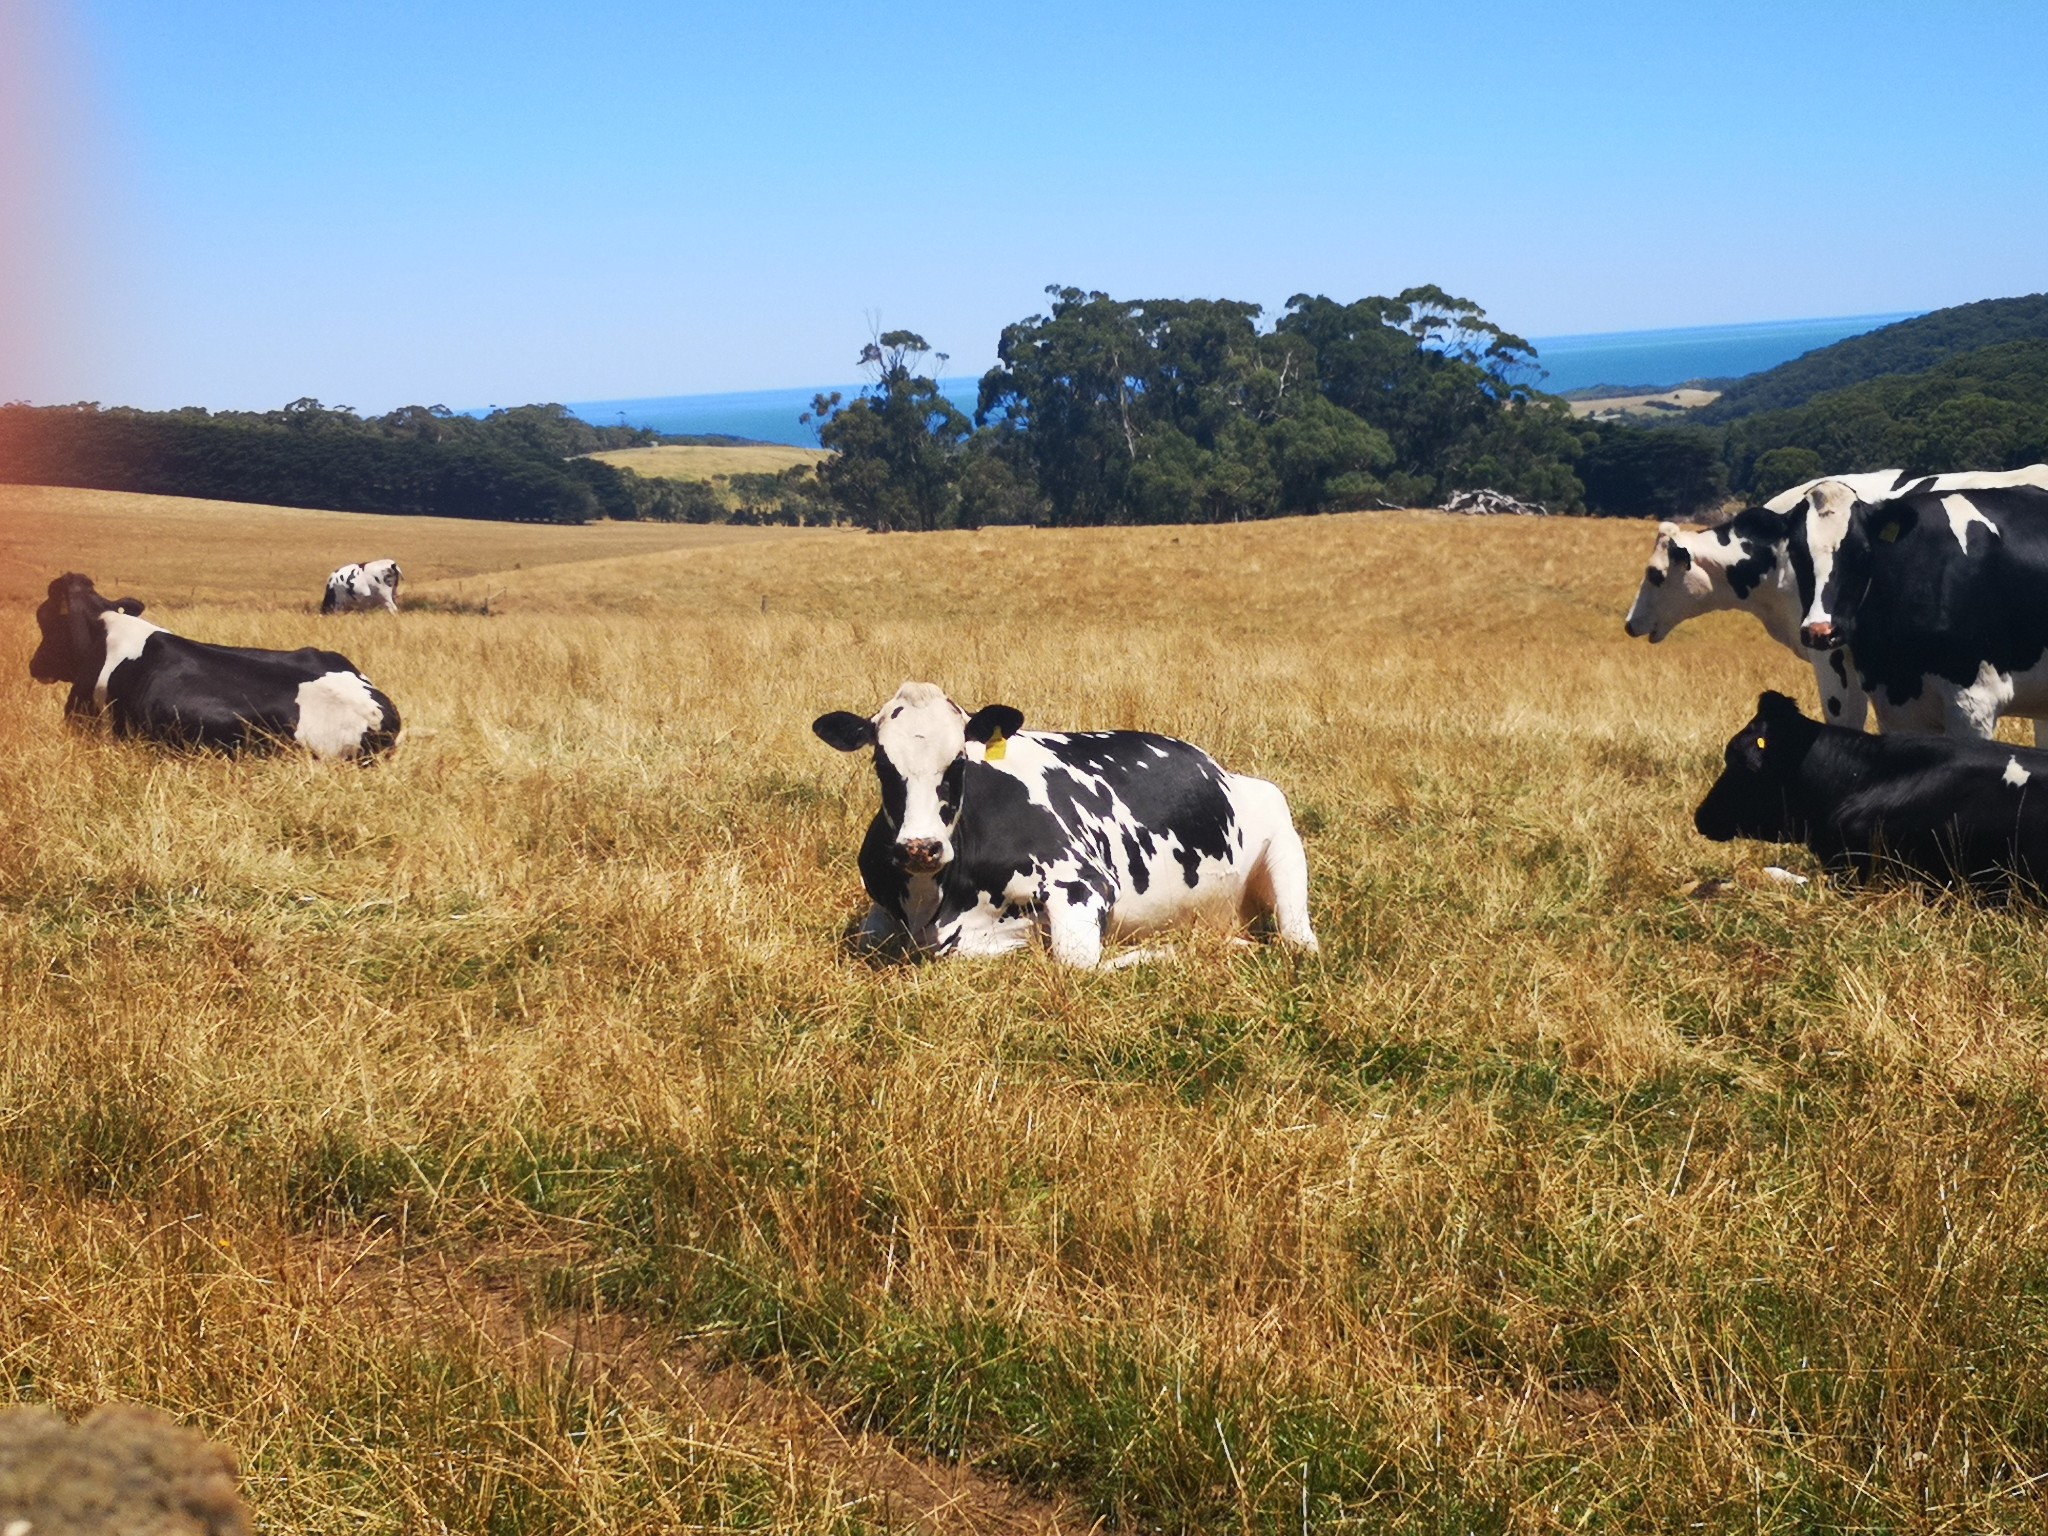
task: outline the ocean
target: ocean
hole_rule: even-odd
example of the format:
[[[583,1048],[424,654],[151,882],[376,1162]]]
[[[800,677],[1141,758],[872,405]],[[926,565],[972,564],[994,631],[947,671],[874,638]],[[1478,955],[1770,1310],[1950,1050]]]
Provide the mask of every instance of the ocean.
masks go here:
[[[1548,375],[1539,387],[1555,392],[1605,385],[1671,386],[1696,378],[1733,378],[1761,371],[1820,347],[1912,316],[1894,314],[1530,338]],[[680,434],[712,433],[810,447],[817,441],[810,428],[798,421],[818,392],[836,389],[851,399],[862,387],[857,382],[731,393],[570,402],[570,411],[599,426],[623,424]],[[970,416],[976,404],[978,376],[940,379],[944,394]]]

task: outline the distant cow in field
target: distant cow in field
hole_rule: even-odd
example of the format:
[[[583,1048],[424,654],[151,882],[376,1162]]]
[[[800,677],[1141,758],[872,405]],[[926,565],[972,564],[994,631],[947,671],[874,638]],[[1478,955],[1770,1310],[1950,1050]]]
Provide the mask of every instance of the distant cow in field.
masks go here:
[[[1832,872],[1864,878],[1891,873],[1934,883],[2007,890],[2016,882],[2038,894],[2048,882],[2048,753],[1989,742],[1910,734],[1872,735],[1810,720],[1786,695],[1768,691],[1759,697],[1756,716],[1726,744],[1724,771],[1695,812],[1696,828],[1715,842],[1742,837],[1777,843],[1804,843]]]
[[[232,750],[298,744],[317,758],[368,758],[393,750],[402,725],[395,706],[338,653],[311,648],[289,651],[231,648],[184,639],[142,619],[143,604],[130,597],[111,602],[98,594],[88,576],[72,573],[54,579],[36,616],[43,636],[29,666],[36,682],[69,684],[66,715],[107,717],[116,733],[173,744]]]
[[[1017,949],[1041,933],[1055,958],[1076,966],[1098,966],[1106,937],[1137,938],[1177,925],[1207,922],[1226,929],[1268,920],[1280,940],[1313,952],[1305,853],[1281,790],[1266,781],[1227,773],[1207,754],[1184,742],[1146,732],[1024,732],[1017,709],[990,704],[970,715],[931,683],[907,682],[874,716],[831,712],[813,722],[816,735],[841,752],[871,748],[883,802],[860,849],[859,868],[873,907],[860,933],[872,948],[901,944],[924,954],[993,956]]]
[[[321,608],[322,613],[355,612],[380,608],[393,613],[397,612],[396,592],[403,575],[396,560],[386,558],[360,564],[349,564],[338,569],[328,579]]]

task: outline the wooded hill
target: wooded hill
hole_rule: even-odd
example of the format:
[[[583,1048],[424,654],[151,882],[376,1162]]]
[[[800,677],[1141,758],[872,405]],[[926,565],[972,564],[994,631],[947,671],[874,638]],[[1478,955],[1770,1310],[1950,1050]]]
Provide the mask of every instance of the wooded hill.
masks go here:
[[[1918,373],[1979,348],[2017,340],[2048,339],[2048,293],[1986,300],[1939,310],[1821,347],[1773,368],[1730,383],[1718,400],[1694,413],[1694,420],[1707,424],[1725,423],[1747,416],[1804,405],[1822,393],[1846,388],[1879,377]]]

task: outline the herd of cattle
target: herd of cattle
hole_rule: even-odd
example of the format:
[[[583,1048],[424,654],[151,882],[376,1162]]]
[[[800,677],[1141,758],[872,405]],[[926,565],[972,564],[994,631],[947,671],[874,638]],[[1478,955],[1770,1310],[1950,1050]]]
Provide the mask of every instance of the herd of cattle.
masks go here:
[[[2001,746],[1992,738],[2001,715],[2048,719],[2048,464],[2010,473],[1918,476],[1892,471],[1818,479],[1704,529],[1661,525],[1625,629],[1654,643],[1698,614],[1741,608],[1814,668],[1825,719],[1817,722],[1775,691],[1727,745],[1724,770],[1694,815],[1704,837],[1805,843],[1832,872],[1859,877],[1894,872],[1936,883],[2048,892],[2048,799],[2029,789],[2048,769],[2048,752]],[[968,713],[932,684],[908,682],[874,715],[834,710],[813,722],[818,738],[842,752],[870,751],[882,799],[858,855],[872,910],[859,931],[862,947],[932,955],[1000,955],[1040,938],[1061,962],[1096,967],[1107,939],[1138,939],[1187,923],[1264,929],[1281,942],[1314,951],[1305,853],[1282,791],[1267,781],[1229,773],[1194,745],[1143,731],[1024,731],[1022,713],[999,703]],[[106,600],[75,572],[51,581],[30,672],[38,682],[69,684],[66,715],[104,716],[116,734],[227,750],[296,743],[318,758],[372,760],[397,746],[399,712],[345,657],[330,651],[234,649],[181,638],[146,621],[137,599]],[[398,564],[383,560],[341,568],[328,581],[322,612],[397,608]]]

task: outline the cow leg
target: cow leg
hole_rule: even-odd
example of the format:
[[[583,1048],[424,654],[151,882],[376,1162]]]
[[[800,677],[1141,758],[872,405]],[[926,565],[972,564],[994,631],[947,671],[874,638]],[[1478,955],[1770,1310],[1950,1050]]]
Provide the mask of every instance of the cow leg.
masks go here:
[[[1094,896],[1077,900],[1062,894],[1054,894],[1047,897],[1044,910],[1048,946],[1054,958],[1065,964],[1083,968],[1095,968],[1101,963],[1106,906]]]
[[[850,946],[855,953],[866,956],[884,952],[900,944],[908,935],[899,919],[877,904],[871,904],[870,910],[850,939]]]
[[[1263,847],[1246,880],[1239,917],[1249,921],[1270,917],[1275,935],[1283,942],[1314,953],[1319,947],[1309,919],[1307,856],[1282,790],[1269,782],[1244,776],[1232,776],[1232,793],[1250,847]]]

